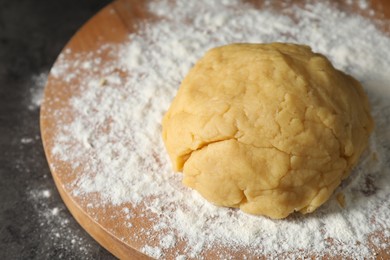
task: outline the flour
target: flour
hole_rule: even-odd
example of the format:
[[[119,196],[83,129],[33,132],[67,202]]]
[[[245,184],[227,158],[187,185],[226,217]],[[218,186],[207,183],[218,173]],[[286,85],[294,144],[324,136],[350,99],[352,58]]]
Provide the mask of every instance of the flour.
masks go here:
[[[152,247],[147,245],[145,246],[140,250],[144,253],[152,257],[157,259],[161,257],[162,253],[160,248],[158,247]]]
[[[28,137],[24,137],[20,139],[21,144],[29,144],[35,141],[33,140],[35,139]]]
[[[33,75],[31,79],[30,96],[30,103],[28,106],[28,110],[33,110],[40,107],[43,97],[43,91],[46,84],[48,73],[47,71],[37,74]]]
[[[149,256],[165,258],[205,257],[205,252],[216,249],[220,258],[229,258],[232,252],[247,251],[246,257],[266,255],[270,258],[321,256],[325,255],[357,258],[374,256],[373,247],[389,250],[390,230],[390,124],[390,38],[376,28],[371,21],[339,11],[328,2],[315,2],[274,11],[271,2],[266,2],[261,10],[236,0],[212,1],[151,1],[147,8],[161,20],[151,23],[140,23],[138,33],[129,35],[129,41],[119,45],[104,45],[96,52],[74,53],[69,48],[61,55],[51,73],[53,79],[67,82],[70,91],[76,91],[65,110],[54,111],[57,122],[56,141],[52,151],[55,157],[66,162],[82,173],[67,189],[73,190],[73,196],[83,199],[93,194],[99,195],[88,204],[89,208],[104,208],[108,205],[124,206],[120,214],[126,214],[128,221],[123,226],[131,229],[134,213],[124,204],[141,205],[154,224],[144,232],[150,239],[141,250]],[[248,215],[234,209],[214,207],[195,192],[182,186],[180,174],[173,173],[161,139],[161,121],[183,78],[194,63],[209,49],[216,46],[236,42],[271,42],[275,41],[290,42],[310,45],[313,50],[327,55],[335,66],[360,80],[369,96],[376,125],[368,148],[350,177],[341,186],[335,194],[342,193],[345,197],[345,208],[341,207],[335,196],[314,213],[304,216],[297,214],[285,220],[274,220]],[[101,65],[100,53],[108,53],[113,59]],[[365,10],[370,6],[366,1],[358,1],[358,6]],[[185,244],[180,252],[172,251],[178,243]],[[76,116],[71,120],[64,115],[70,112]],[[381,236],[370,236],[380,231]],[[52,170],[59,166],[51,164]],[[229,248],[226,253],[221,247]]]
[[[73,224],[69,222],[69,217],[66,211],[67,211],[64,205],[57,207],[52,207],[53,201],[51,191],[35,185],[34,189],[28,190],[27,192],[29,200],[32,204],[38,216],[37,219],[42,236],[45,236],[54,248],[60,252],[56,254],[56,258],[61,259],[65,259],[68,257],[65,252],[61,254],[61,250],[66,249],[71,250],[81,257],[86,257],[92,255],[94,252],[94,248],[85,237],[83,231],[77,231]],[[41,254],[46,254],[44,257],[49,259],[53,257],[53,251],[45,252],[44,250]]]

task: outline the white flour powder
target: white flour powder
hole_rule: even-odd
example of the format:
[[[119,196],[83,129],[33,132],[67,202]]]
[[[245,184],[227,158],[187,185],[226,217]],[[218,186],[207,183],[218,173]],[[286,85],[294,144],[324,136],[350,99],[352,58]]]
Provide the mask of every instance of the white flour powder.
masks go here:
[[[126,44],[103,46],[97,52],[73,54],[69,49],[61,55],[50,75],[54,78],[67,81],[71,89],[82,89],[73,95],[66,111],[54,111],[58,124],[55,147],[51,150],[57,158],[70,163],[74,169],[78,168],[82,172],[72,185],[74,196],[82,197],[92,193],[99,195],[90,207],[144,203],[149,215],[160,216],[148,232],[151,242],[142,249],[144,253],[157,258],[163,258],[180,242],[186,241],[183,250],[173,254],[178,259],[201,257],[204,251],[221,246],[233,251],[245,249],[248,253],[247,257],[265,255],[270,258],[331,255],[349,256],[353,258],[374,257],[373,248],[386,248],[390,235],[390,38],[376,28],[369,20],[341,12],[328,3],[315,3],[274,11],[268,2],[260,10],[236,0],[212,1],[176,1],[165,0],[150,2],[148,9],[160,18],[159,22],[142,23],[137,34],[131,34]],[[349,73],[361,81],[369,96],[376,125],[369,147],[351,176],[336,193],[343,192],[347,205],[343,209],[334,197],[315,213],[303,216],[298,214],[284,220],[277,221],[248,215],[233,209],[219,208],[210,204],[193,191],[181,186],[181,175],[172,172],[161,138],[161,120],[188,69],[210,48],[232,42],[270,42],[275,41],[292,42],[310,45],[316,51],[327,55],[336,67]],[[114,60],[101,65],[99,54],[108,51]],[[132,213],[127,207],[120,211],[126,213],[131,228]],[[370,5],[363,1],[358,1],[356,5],[366,9]],[[76,116],[71,120],[64,117],[69,111]],[[222,258],[230,256],[222,251],[218,254]],[[74,78],[82,79],[75,87]],[[369,235],[378,232],[382,235],[373,237]]]
[[[39,224],[39,227],[41,234],[46,237],[40,241],[38,249],[41,256],[45,259],[49,259],[53,258],[53,251],[41,250],[49,246],[43,243],[50,241],[51,248],[60,251],[55,255],[57,259],[66,259],[67,255],[60,252],[64,248],[71,250],[81,258],[85,258],[95,253],[92,245],[88,243],[89,241],[85,239],[83,232],[75,230],[75,224],[70,223],[66,212],[65,205],[61,205],[60,207],[52,207],[52,196],[51,191],[37,185],[32,189],[27,191],[29,199],[38,215],[37,220]]]
[[[30,103],[28,107],[29,110],[33,110],[40,107],[41,104],[43,96],[43,92],[46,82],[48,74],[47,70],[46,72],[42,72],[39,74],[33,75],[31,79],[32,83],[30,89],[30,94],[31,98],[30,99]]]

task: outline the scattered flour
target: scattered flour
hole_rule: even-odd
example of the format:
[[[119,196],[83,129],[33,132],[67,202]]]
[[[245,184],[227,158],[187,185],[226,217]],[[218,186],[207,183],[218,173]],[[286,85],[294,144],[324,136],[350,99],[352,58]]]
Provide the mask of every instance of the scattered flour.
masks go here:
[[[41,193],[44,198],[49,198],[51,196],[51,192],[48,190],[43,190]]]
[[[35,141],[33,140],[35,139],[28,137],[23,137],[22,139],[21,137],[21,141],[20,139],[21,144],[29,144]]]
[[[44,87],[45,87],[48,75],[48,72],[42,72],[39,74],[33,75],[31,79],[30,96],[30,103],[28,107],[29,110],[34,110],[37,108],[39,108],[42,102],[43,96]]]
[[[157,259],[161,257],[162,253],[161,249],[158,247],[152,247],[147,245],[145,246],[140,250],[147,255]]]
[[[144,232],[154,238],[140,250],[151,257],[185,259],[189,257],[205,257],[204,252],[225,247],[231,251],[218,250],[220,258],[229,258],[232,252],[247,252],[247,257],[264,255],[272,258],[321,256],[325,255],[358,258],[366,258],[375,256],[374,247],[389,251],[390,230],[390,102],[390,39],[369,20],[337,10],[330,2],[310,2],[302,7],[297,5],[275,12],[270,1],[266,1],[261,9],[235,0],[213,1],[177,1],[164,0],[151,2],[147,8],[159,18],[159,22],[141,23],[138,32],[129,36],[129,41],[120,45],[104,45],[96,52],[74,53],[69,48],[61,55],[51,73],[54,80],[65,81],[74,94],[65,109],[52,112],[57,125],[56,141],[51,151],[56,158],[69,164],[81,173],[67,189],[74,191],[73,195],[80,198],[93,194],[99,194],[93,202],[89,202],[88,208],[129,204],[142,206],[155,224]],[[234,209],[221,208],[211,205],[195,192],[181,185],[181,175],[172,172],[160,135],[162,117],[176,93],[181,81],[192,65],[211,47],[234,42],[270,42],[275,41],[309,44],[316,51],[327,55],[336,67],[345,71],[361,81],[369,96],[376,125],[369,147],[349,179],[336,192],[345,194],[345,209],[337,201],[336,196],[314,213],[304,216],[297,214],[280,221],[248,215]],[[121,214],[127,214],[130,221],[135,214],[124,205]],[[109,54],[113,59],[102,64],[101,53]],[[369,4],[364,1],[357,1],[361,9],[369,9]],[[172,249],[179,243],[183,246],[179,253]],[[71,121],[67,116],[70,112],[74,116]],[[51,164],[52,170],[60,166]],[[55,99],[44,102],[61,102]],[[370,236],[379,232],[381,236]],[[133,228],[129,221],[127,228]]]
[[[169,234],[165,235],[165,236],[161,238],[160,243],[160,247],[163,249],[165,249],[173,247],[176,243],[176,239],[174,235],[172,234]]]
[[[61,259],[67,259],[67,254],[62,255],[60,251],[62,248],[75,252],[78,256],[86,258],[93,254],[94,247],[90,244],[88,240],[84,239],[85,235],[84,232],[75,232],[76,228],[69,222],[69,215],[64,211],[67,211],[64,205],[59,207],[52,207],[52,195],[50,190],[37,186],[28,191],[28,197],[34,207],[38,217],[40,232],[47,238],[42,240],[46,243],[50,242],[50,246],[51,246],[60,252],[56,254],[56,258]],[[47,253],[46,259],[48,259],[52,257],[53,252],[42,252],[40,254]]]

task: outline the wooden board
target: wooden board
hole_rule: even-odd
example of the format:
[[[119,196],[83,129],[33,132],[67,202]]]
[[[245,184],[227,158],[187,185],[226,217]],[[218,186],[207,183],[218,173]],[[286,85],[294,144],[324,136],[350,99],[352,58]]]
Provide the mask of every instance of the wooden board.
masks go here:
[[[63,200],[75,218],[88,233],[104,247],[116,256],[122,259],[147,259],[148,257],[139,252],[144,245],[141,241],[147,241],[148,237],[140,232],[141,239],[137,241],[122,238],[131,237],[130,232],[137,232],[151,224],[143,217],[138,208],[132,208],[137,216],[136,223],[130,231],[117,224],[125,221],[123,216],[116,206],[107,207],[104,212],[88,208],[77,197],[73,196],[68,184],[72,182],[77,174],[77,171],[72,171],[70,165],[54,157],[51,151],[55,144],[55,134],[56,124],[60,121],[56,119],[55,111],[66,108],[71,97],[80,90],[69,85],[65,81],[59,81],[50,76],[49,77],[41,110],[41,132],[47,159],[50,165],[57,165],[51,168],[53,178]],[[120,43],[126,40],[128,35],[136,30],[136,24],[142,19],[154,19],[151,14],[148,14],[143,1],[123,0],[117,0],[98,13],[81,28],[68,43],[65,49],[72,49],[71,55],[75,55],[79,52],[94,51],[104,44]],[[390,16],[390,1],[384,1],[374,0],[373,9],[379,10],[377,19],[383,19]],[[103,53],[99,56],[103,61],[112,59]],[[115,219],[106,219],[103,215],[114,215],[115,211],[117,216]],[[71,114],[61,119],[63,121],[70,120],[72,116]],[[347,8],[343,1],[339,1],[341,8]],[[251,1],[258,5],[261,6],[261,1]],[[369,15],[365,11],[362,15]],[[384,26],[383,30],[390,30]],[[180,242],[176,247],[181,247]],[[213,253],[209,252],[211,258]]]

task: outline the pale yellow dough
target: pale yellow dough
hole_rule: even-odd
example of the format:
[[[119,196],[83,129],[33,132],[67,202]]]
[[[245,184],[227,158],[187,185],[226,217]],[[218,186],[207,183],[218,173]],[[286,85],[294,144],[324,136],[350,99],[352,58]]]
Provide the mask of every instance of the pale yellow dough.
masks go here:
[[[277,219],[284,218],[294,211],[305,213],[312,212],[326,201],[343,179],[349,175],[367,145],[369,134],[372,130],[373,124],[366,95],[358,82],[350,76],[336,70],[324,56],[313,52],[307,46],[277,43],[271,44],[234,44],[211,49],[198,61],[185,78],[162,123],[164,141],[175,171],[180,171],[184,173],[183,183],[196,190],[209,201],[217,205],[231,207],[238,207],[245,212]]]

